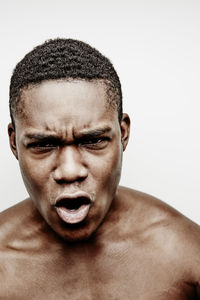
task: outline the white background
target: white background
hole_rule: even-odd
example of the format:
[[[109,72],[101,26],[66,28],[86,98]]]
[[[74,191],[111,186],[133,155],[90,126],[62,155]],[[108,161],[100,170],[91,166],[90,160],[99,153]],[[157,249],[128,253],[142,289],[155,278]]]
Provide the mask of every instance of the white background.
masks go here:
[[[124,111],[129,112],[132,120],[132,127],[130,144],[124,156],[124,165],[121,184],[146,192],[158,197],[176,208],[193,220],[200,224],[200,187],[199,182],[200,160],[200,103],[200,1],[196,0],[110,0],[85,0],[81,1],[73,0],[33,0],[1,1],[0,8],[0,139],[1,146],[0,179],[0,188],[1,194],[0,211],[25,198],[27,194],[23,185],[17,163],[9,149],[7,135],[7,125],[9,121],[8,102],[8,92],[10,76],[15,65],[29,51],[35,46],[50,38],[59,37],[68,37],[80,39],[89,43],[111,59],[121,79],[124,98]]]

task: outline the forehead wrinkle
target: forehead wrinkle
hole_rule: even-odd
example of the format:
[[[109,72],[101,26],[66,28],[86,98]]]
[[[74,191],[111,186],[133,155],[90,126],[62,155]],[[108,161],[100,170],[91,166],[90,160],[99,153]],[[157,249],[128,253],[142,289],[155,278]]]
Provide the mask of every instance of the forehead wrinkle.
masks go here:
[[[85,135],[89,135],[98,136],[111,131],[112,129],[113,128],[109,125],[101,124],[93,124],[90,122],[87,124],[81,124],[80,126],[76,126],[72,123],[69,122],[67,125],[67,123],[61,127],[60,125],[58,129],[57,130],[55,125],[52,127],[46,124],[45,129],[45,131],[52,133],[57,136],[64,139],[65,138],[69,138],[69,137],[73,138],[77,138]]]
[[[53,123],[52,126],[47,124],[45,124],[45,132],[49,133],[57,137],[59,137],[63,139],[64,138],[66,138],[70,131],[70,128],[63,125],[56,125],[54,121],[54,125]]]

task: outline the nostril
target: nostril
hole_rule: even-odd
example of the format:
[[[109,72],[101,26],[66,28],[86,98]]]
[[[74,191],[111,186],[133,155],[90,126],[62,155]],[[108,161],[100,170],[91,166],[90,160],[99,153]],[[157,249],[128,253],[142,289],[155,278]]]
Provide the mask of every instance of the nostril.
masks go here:
[[[57,183],[62,184],[71,183],[76,182],[80,182],[84,181],[86,177],[81,177],[71,180],[64,178],[55,178],[54,176],[54,179]]]
[[[66,155],[66,152],[64,156],[64,154],[58,157],[56,161],[56,167],[53,171],[53,177],[56,182],[60,183],[64,183],[69,182],[69,183],[77,181],[83,181],[88,175],[88,170],[87,168],[81,160],[81,157],[74,157],[68,153]]]

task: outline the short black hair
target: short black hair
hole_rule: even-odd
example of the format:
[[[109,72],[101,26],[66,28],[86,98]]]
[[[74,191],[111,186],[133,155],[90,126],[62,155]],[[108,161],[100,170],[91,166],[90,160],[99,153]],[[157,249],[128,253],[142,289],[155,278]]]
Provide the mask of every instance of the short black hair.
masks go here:
[[[16,65],[11,78],[9,103],[11,119],[14,125],[14,117],[18,112],[18,108],[22,90],[30,85],[37,84],[45,80],[57,79],[75,79],[89,80],[101,79],[106,85],[106,89],[108,97],[108,101],[117,107],[119,120],[121,120],[122,114],[122,94],[120,80],[110,60],[103,55],[97,50],[84,42],[72,39],[57,38],[55,39],[51,39],[36,47],[30,52]]]

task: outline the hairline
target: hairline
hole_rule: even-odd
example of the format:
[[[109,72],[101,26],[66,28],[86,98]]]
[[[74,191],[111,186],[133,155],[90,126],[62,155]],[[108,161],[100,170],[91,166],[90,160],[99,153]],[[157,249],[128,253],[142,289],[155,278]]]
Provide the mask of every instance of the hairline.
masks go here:
[[[31,82],[24,86],[20,88],[17,96],[15,102],[15,106],[14,111],[11,111],[11,121],[14,128],[15,128],[15,119],[23,113],[23,109],[19,110],[20,103],[22,100],[22,93],[26,90],[28,90],[38,86],[45,82],[49,82],[53,81],[58,83],[63,82],[76,82],[80,81],[91,82],[96,84],[100,83],[104,85],[105,91],[107,97],[106,101],[108,109],[116,110],[116,111],[118,115],[118,120],[120,124],[121,120],[121,116],[122,117],[119,111],[118,106],[120,99],[120,97],[117,92],[119,90],[113,85],[111,80],[102,78],[91,78],[75,77],[77,78],[71,77],[60,77],[62,78],[50,79],[45,79],[38,82]],[[112,87],[112,96],[114,97],[118,97],[119,99],[115,101],[112,99],[110,99],[109,89],[109,85],[113,86]]]

